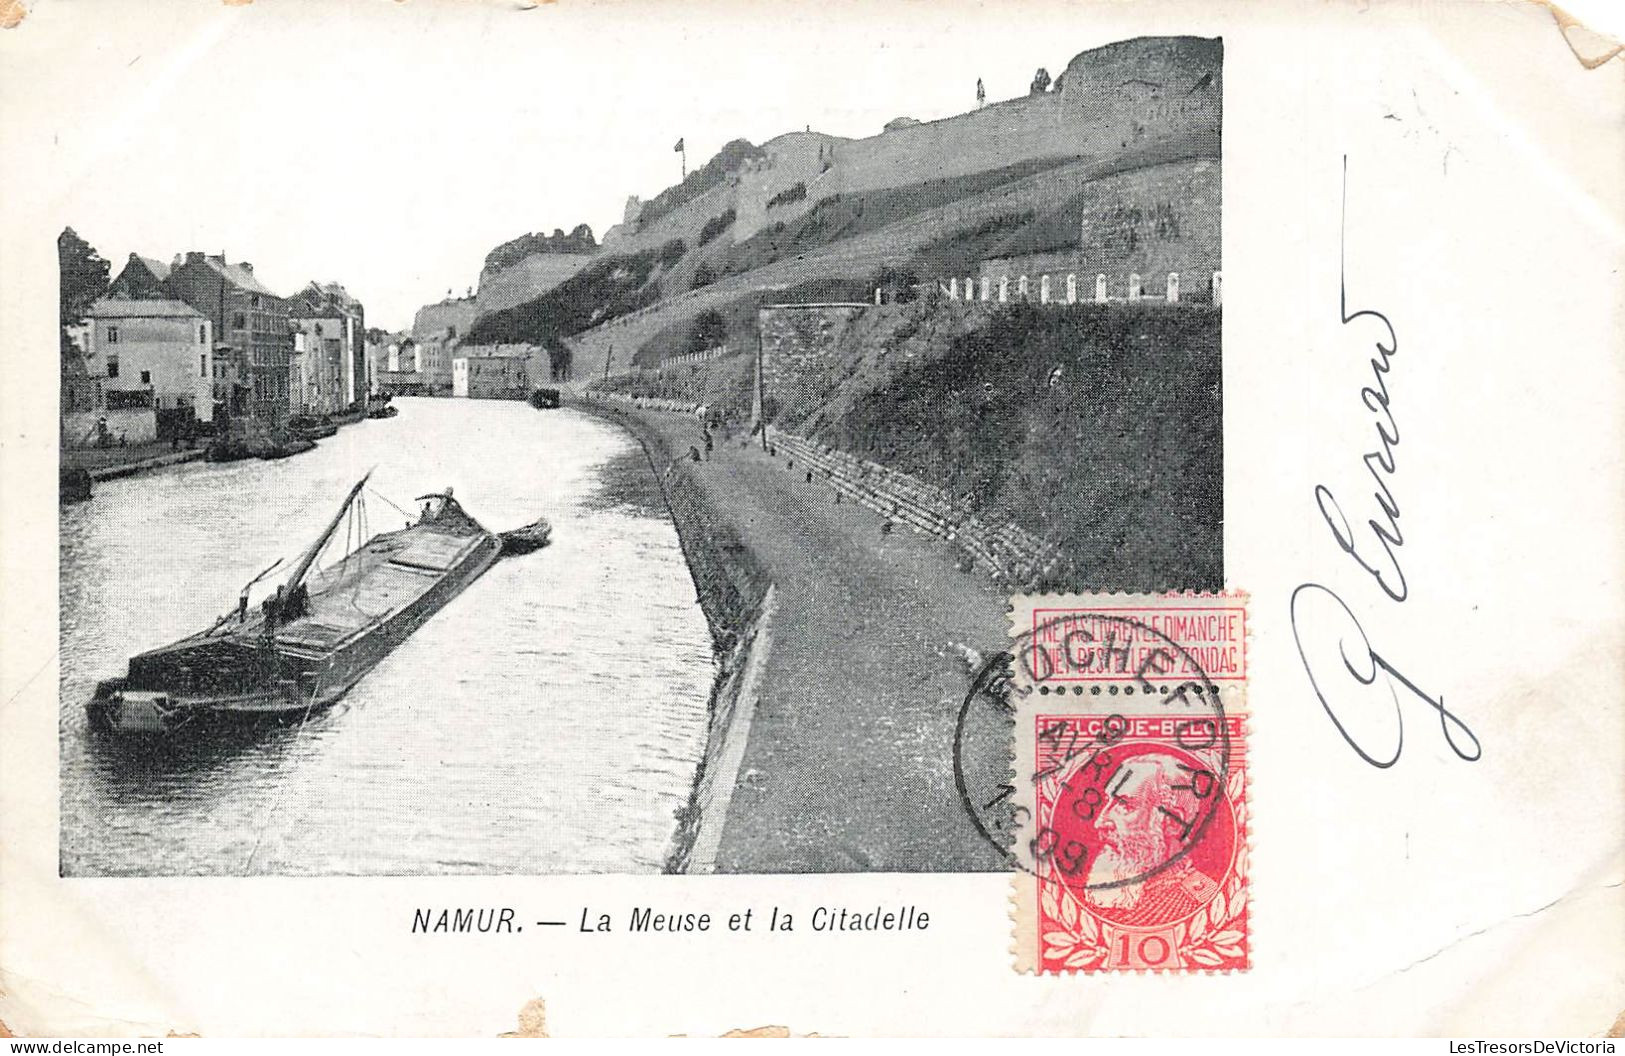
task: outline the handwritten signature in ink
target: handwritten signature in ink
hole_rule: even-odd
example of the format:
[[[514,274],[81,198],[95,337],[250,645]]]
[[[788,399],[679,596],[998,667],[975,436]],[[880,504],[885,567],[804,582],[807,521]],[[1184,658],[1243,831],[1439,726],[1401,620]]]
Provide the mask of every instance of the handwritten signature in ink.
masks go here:
[[[1462,759],[1473,762],[1481,757],[1481,744],[1466,724],[1446,707],[1442,695],[1429,694],[1376,651],[1352,610],[1332,588],[1318,582],[1304,582],[1293,591],[1290,607],[1294,634],[1301,658],[1317,697],[1345,741],[1368,763],[1381,769],[1393,766],[1401,756],[1404,740],[1400,690],[1437,711],[1446,744]],[[1340,324],[1345,327],[1364,321],[1379,325],[1370,360],[1372,380],[1360,389],[1360,401],[1375,418],[1376,443],[1361,459],[1373,479],[1376,515],[1366,520],[1369,536],[1356,532],[1331,489],[1320,483],[1313,489],[1317,506],[1336,543],[1394,604],[1403,604],[1410,594],[1399,556],[1405,540],[1399,526],[1400,508],[1390,484],[1396,473],[1400,433],[1392,409],[1389,379],[1399,344],[1395,329],[1385,313],[1372,309],[1348,310],[1346,257],[1340,243],[1339,298]],[[1366,689],[1386,687],[1395,712],[1392,754],[1368,748],[1343,719],[1347,712],[1327,695],[1338,686],[1334,679],[1342,679],[1340,700],[1357,685]],[[1309,657],[1325,658],[1331,649],[1306,649],[1306,637],[1319,643],[1322,635],[1334,642],[1343,670],[1329,675]],[[1343,190],[1345,207],[1343,231],[1346,238],[1347,160],[1345,156]]]

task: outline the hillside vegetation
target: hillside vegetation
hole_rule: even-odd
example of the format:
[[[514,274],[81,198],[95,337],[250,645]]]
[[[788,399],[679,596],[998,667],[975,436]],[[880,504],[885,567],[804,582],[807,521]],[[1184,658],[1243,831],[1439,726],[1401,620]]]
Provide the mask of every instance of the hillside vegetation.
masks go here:
[[[859,395],[839,417],[814,430],[814,438],[939,484],[975,508],[998,512],[1061,548],[1072,562],[1050,586],[1067,589],[1165,590],[1222,588],[1222,407],[1219,310],[1190,307],[1177,309],[1089,305],[1058,312],[1019,305],[994,313],[986,326],[953,339],[940,357],[920,358]]]
[[[739,138],[641,207],[610,244],[583,258],[577,234],[527,235],[493,249],[481,278],[476,340],[545,344],[572,337],[579,377],[653,364],[687,348],[696,318],[713,312],[726,320],[730,345],[749,341],[755,307],[817,285],[840,291],[837,298],[869,301],[882,276],[910,276],[927,285],[950,277],[1078,274],[1077,290],[1094,289],[1085,279],[1104,274],[1112,297],[1126,296],[1130,274],[1144,275],[1153,291],[1177,271],[1185,300],[1206,301],[1218,264],[1223,42],[1191,37],[1143,37],[1080,52],[1048,91],[1004,100],[950,118],[892,127],[883,134],[853,140],[797,130],[756,145]]]
[[[560,338],[577,334],[599,323],[642,308],[658,300],[662,293],[657,274],[663,258],[669,261],[682,254],[680,242],[633,254],[608,257],[595,260],[538,298],[479,317],[468,332],[467,341],[473,344],[526,343],[541,345],[554,343]]]
[[[973,306],[931,298],[867,311],[839,340],[822,383],[804,404],[767,408],[772,424],[940,485],[978,514],[1015,523],[1058,547],[1066,560],[1041,587],[1064,590],[1220,589],[1222,585],[1222,405],[1219,310],[1206,307],[1083,305],[1060,310],[1025,305]],[[749,422],[755,360],[749,351],[709,362],[611,378],[594,388],[705,405],[739,425]]]
[[[777,223],[732,246],[722,261],[722,274],[741,274],[813,249],[877,230],[935,208],[964,199],[1064,164],[1067,159],[1044,159],[1016,164],[965,177],[931,180],[895,188],[829,197],[820,201],[795,221]]]
[[[735,218],[730,209],[704,223],[693,247],[675,238],[654,249],[601,257],[537,298],[480,317],[470,338],[477,343],[520,342],[543,344],[558,337],[574,335],[675,296],[733,276],[743,276],[823,250],[836,250],[860,236],[875,236],[893,226],[985,192],[1013,186],[1058,166],[1054,161],[1025,163],[966,178],[932,181],[907,187],[832,198],[821,202],[792,225],[778,225],[737,244],[726,245],[723,237]],[[865,298],[884,259],[914,261],[919,254],[907,238],[875,260],[865,258],[835,265],[840,274],[793,284],[775,283],[771,291],[745,288],[716,306],[733,320],[749,317],[749,329],[754,332],[754,310],[758,304],[797,299],[792,290],[817,291],[825,299]],[[961,230],[936,241],[928,266],[950,259],[955,265],[979,246],[1000,244],[1038,215],[1027,208],[973,224],[968,242]],[[650,366],[682,345],[673,333],[685,332],[692,319],[686,317],[639,342],[637,362]],[[737,336],[744,337],[745,326],[730,326]]]
[[[703,166],[690,172],[683,181],[663,191],[643,206],[639,214],[639,225],[652,224],[680,206],[722,183],[728,175],[736,172],[748,162],[765,156],[765,150],[744,139],[736,139],[724,145],[722,149]]]

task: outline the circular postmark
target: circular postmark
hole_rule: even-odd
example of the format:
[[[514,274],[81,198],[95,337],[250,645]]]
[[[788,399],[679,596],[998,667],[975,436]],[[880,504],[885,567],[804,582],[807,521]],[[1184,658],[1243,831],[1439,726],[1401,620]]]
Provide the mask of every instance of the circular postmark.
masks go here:
[[[1086,626],[1057,615],[1017,635],[1011,651],[992,656],[976,672],[957,717],[953,753],[955,782],[961,803],[979,833],[1002,854],[1010,866],[1062,884],[1104,910],[1135,901],[1142,888],[1222,869],[1236,839],[1224,795],[1231,762],[1231,738],[1220,693],[1190,651],[1143,620],[1115,613],[1091,612]],[[1108,677],[1077,678],[1067,659],[1087,652],[1120,660]],[[1028,762],[1025,774],[1010,771],[1012,736],[1031,738],[1032,750],[1013,753]],[[990,729],[1002,731],[1003,765],[989,767]]]

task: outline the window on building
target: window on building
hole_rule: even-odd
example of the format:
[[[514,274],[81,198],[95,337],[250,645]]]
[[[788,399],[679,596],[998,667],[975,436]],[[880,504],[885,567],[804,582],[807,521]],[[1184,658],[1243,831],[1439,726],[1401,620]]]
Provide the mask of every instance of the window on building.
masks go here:
[[[111,344],[119,342],[119,329],[115,326],[107,326],[107,342]]]
[[[151,381],[150,370],[144,370],[140,372],[140,380],[142,385],[150,385]]]
[[[233,328],[236,330],[244,330],[247,326],[247,322],[246,313],[238,312],[233,314]]]
[[[107,359],[107,377],[111,379],[119,377],[119,361],[117,356],[109,356]]]
[[[199,356],[200,374],[200,378],[206,378],[209,376],[208,363],[208,356],[205,354]]]
[[[252,294],[250,298],[250,306],[254,308],[260,307],[260,296],[257,294]]]
[[[200,324],[198,328],[198,340],[200,344],[207,344],[207,330],[206,325],[202,325]]]

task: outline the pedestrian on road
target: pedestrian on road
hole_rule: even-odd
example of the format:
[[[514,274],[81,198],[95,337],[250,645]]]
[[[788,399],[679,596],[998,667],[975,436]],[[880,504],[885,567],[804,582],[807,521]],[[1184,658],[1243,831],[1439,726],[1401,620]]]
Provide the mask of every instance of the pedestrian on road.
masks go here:
[[[710,461],[713,448],[713,436],[710,430],[708,423],[702,423],[702,434],[705,456],[705,460]]]

